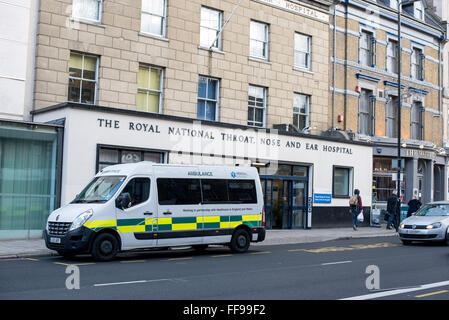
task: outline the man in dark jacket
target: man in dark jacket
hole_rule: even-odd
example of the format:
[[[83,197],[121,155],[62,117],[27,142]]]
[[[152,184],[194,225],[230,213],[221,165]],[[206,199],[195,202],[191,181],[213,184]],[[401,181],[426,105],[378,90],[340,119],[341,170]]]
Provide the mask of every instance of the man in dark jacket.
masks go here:
[[[400,201],[397,195],[397,191],[395,190],[394,190],[392,195],[387,201],[387,211],[389,215],[389,216],[386,228],[391,230],[391,226],[392,222],[395,228],[397,232],[398,229],[398,221],[397,216],[401,215],[400,214]]]
[[[419,201],[417,196],[415,194],[413,197],[408,203],[409,209],[408,207],[407,217],[409,217],[414,213],[421,207],[422,203]]]

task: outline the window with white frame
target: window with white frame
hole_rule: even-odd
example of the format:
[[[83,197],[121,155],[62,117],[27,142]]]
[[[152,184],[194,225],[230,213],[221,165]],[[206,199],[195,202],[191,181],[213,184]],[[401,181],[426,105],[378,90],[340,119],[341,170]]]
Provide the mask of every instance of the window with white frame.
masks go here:
[[[96,100],[97,85],[98,79],[97,73],[98,67],[98,57],[95,56],[72,52],[70,55],[69,68],[68,102],[69,101],[88,104],[95,104]]]
[[[161,113],[162,99],[163,81],[164,69],[157,67],[144,65],[140,65],[138,73],[138,83],[137,106],[137,110],[142,111],[156,113]]]
[[[353,167],[345,167],[333,166],[333,170],[332,193],[332,197],[337,198],[346,198],[351,196],[352,185],[353,177]]]
[[[300,94],[296,93],[294,94],[293,117],[293,123],[297,128],[301,130],[305,128],[309,127],[310,107],[310,96],[308,95]]]
[[[72,7],[72,17],[75,18],[85,19],[90,20],[96,22],[100,22],[101,20],[102,4],[102,0],[73,0]]]
[[[212,47],[221,50],[221,36],[216,38],[218,34],[221,27],[222,21],[222,12],[220,11],[204,7],[202,7],[201,10],[200,36],[200,46],[207,48]],[[215,42],[213,41],[217,38],[217,40]]]
[[[420,20],[424,20],[424,9],[423,5],[421,1],[418,1],[414,3],[414,14],[415,18],[419,19]]]
[[[390,8],[395,9],[397,10],[398,8],[398,0],[389,0],[389,4]]]
[[[372,67],[375,63],[375,39],[373,33],[365,30],[362,30],[360,34],[359,43],[359,60],[361,65],[368,66]]]
[[[198,83],[198,89],[197,112],[197,118],[205,120],[218,121],[218,113],[219,91],[219,80],[217,79],[200,76]]]
[[[386,105],[386,136],[392,138],[396,138],[397,136],[397,130],[398,102],[398,98],[394,96],[390,96],[388,101]]]
[[[311,62],[311,37],[303,34],[295,33],[294,56],[294,66],[300,68],[310,70]]]
[[[423,128],[424,130],[423,119],[424,115],[422,103],[418,101],[414,101],[412,104],[411,111],[411,139],[418,140],[423,140]]]
[[[263,87],[255,86],[250,85],[248,95],[248,125],[253,126],[262,127],[266,126],[265,125],[266,101],[267,93],[266,94],[267,89]]]
[[[359,98],[359,133],[363,135],[374,135],[374,108],[375,98],[372,91],[366,89],[362,89]]]
[[[411,77],[415,79],[424,80],[424,65],[425,57],[422,49],[415,47],[412,48],[411,63]]]
[[[142,0],[141,26],[141,30],[142,32],[162,37],[166,36],[165,35],[166,11],[166,0]]]
[[[250,56],[256,58],[261,59],[268,60],[268,28],[269,30],[268,24],[258,22],[254,21],[251,21],[250,26]]]
[[[398,43],[397,41],[392,39],[388,39],[387,46],[387,71],[393,73],[398,73]]]
[[[155,163],[164,163],[166,158],[165,153],[150,150],[129,148],[116,147],[112,146],[97,146],[97,172],[109,166],[118,164],[127,163],[134,163],[142,161],[149,161]]]

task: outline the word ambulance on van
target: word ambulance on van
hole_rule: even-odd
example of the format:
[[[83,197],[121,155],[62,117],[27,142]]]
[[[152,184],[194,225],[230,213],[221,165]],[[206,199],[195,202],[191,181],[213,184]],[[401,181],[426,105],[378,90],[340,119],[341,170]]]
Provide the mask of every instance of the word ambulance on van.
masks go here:
[[[246,252],[251,242],[259,242],[265,239],[263,204],[263,196],[257,169],[252,167],[205,166],[156,164],[149,162],[115,165],[102,169],[72,202],[56,210],[49,215],[45,232],[46,246],[64,256],[68,257],[83,253],[90,253],[97,260],[112,260],[120,251],[150,248],[164,248],[189,245],[196,249],[201,250],[212,244],[227,245],[233,252]]]

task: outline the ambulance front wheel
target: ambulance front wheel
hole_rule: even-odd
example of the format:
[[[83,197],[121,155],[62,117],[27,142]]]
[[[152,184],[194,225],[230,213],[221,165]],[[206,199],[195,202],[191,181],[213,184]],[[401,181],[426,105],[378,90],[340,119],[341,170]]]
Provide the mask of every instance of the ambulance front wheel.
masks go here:
[[[112,234],[106,233],[102,233],[96,237],[93,243],[92,248],[92,255],[96,261],[108,261],[113,259],[116,255],[118,251],[118,242],[116,238]]]
[[[231,251],[238,253],[242,253],[247,251],[250,245],[250,236],[248,232],[246,230],[242,229],[237,229],[234,233],[231,239],[230,247]]]

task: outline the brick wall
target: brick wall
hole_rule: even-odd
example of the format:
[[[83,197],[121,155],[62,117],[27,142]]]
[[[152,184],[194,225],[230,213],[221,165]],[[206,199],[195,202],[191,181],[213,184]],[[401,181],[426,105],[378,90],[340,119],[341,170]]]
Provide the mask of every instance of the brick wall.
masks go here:
[[[67,101],[68,92],[68,64],[71,50],[100,56],[97,105],[136,110],[137,76],[140,62],[165,68],[163,114],[196,118],[198,75],[220,78],[220,121],[239,124],[247,124],[247,104],[249,84],[268,87],[267,118],[267,127],[280,123],[292,123],[294,92],[311,95],[311,125],[317,127],[316,132],[327,129],[329,92],[329,56],[328,25],[305,17],[252,1],[244,1],[224,30],[222,52],[211,52],[199,48],[200,10],[202,5],[223,11],[224,20],[229,16],[236,2],[223,0],[174,0],[168,1],[166,40],[140,34],[141,0],[110,0],[104,1],[101,25],[88,24],[71,20],[71,0],[41,0],[40,21],[38,31],[38,49],[37,56],[35,109],[41,108]],[[249,51],[249,26],[251,18],[269,24],[269,62],[261,62],[248,59]],[[312,36],[312,72],[304,72],[293,69],[294,31]]]
[[[386,61],[388,33],[381,28],[373,29],[377,41],[376,46],[376,64],[375,68],[361,66],[358,64],[359,58],[359,39],[357,35],[362,26],[359,22],[352,19],[345,20],[341,17],[337,17],[337,41],[336,51],[337,59],[335,88],[337,89],[336,100],[335,125],[342,130],[346,124],[346,130],[358,131],[358,114],[359,102],[355,88],[361,85],[355,74],[360,73],[380,80],[371,84],[374,88],[373,92],[377,97],[380,90],[386,93],[390,91],[397,92],[397,88],[384,85],[384,81],[397,83],[397,75],[387,71]],[[442,116],[437,115],[439,110],[438,103],[438,50],[426,45],[423,52],[426,56],[425,63],[425,78],[423,82],[410,80],[411,68],[411,51],[413,44],[406,34],[402,41],[402,85],[429,91],[424,97],[424,105],[427,110],[425,114],[424,133],[425,140],[441,146],[442,142]],[[385,120],[387,100],[378,97],[375,106],[375,135],[379,137],[386,137],[386,125]],[[403,102],[402,115],[402,137],[406,139],[410,138],[410,108],[411,98]],[[337,123],[337,117],[346,113],[345,123]],[[331,27],[328,34],[331,40],[333,36],[333,29]],[[329,96],[330,106],[332,102],[332,91]],[[330,86],[332,86],[332,72],[330,72]],[[330,51],[332,55],[332,41],[330,41]],[[346,89],[347,96],[346,101],[343,95]],[[345,63],[347,63],[347,69],[345,74]],[[332,120],[330,117],[328,122],[329,126]],[[422,41],[416,37],[414,41]],[[329,117],[333,116],[330,111]]]

